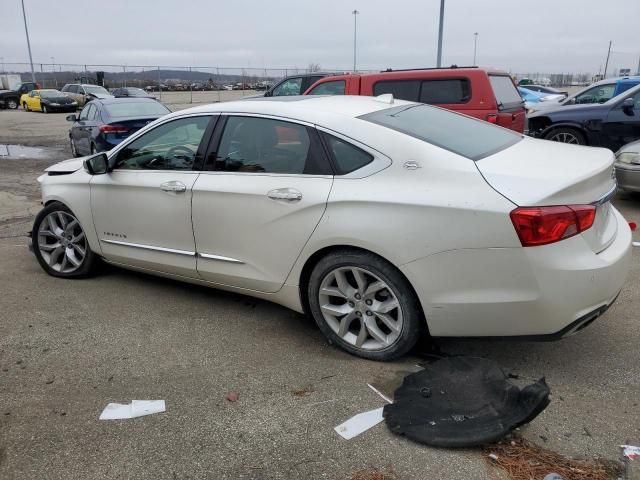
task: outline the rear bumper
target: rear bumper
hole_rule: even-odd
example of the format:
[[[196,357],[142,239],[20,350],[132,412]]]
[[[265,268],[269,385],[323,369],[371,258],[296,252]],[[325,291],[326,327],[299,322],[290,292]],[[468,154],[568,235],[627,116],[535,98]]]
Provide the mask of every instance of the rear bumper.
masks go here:
[[[614,165],[615,167],[616,177],[619,189],[620,188],[627,191],[640,191],[640,165],[635,165],[623,164],[617,161]]]
[[[424,310],[431,336],[482,337],[558,338],[572,334],[590,323],[613,303],[623,286],[629,270],[631,251],[631,234],[627,222],[616,210],[612,209],[617,221],[617,232],[614,241],[601,253],[595,254],[585,239],[580,235],[549,245],[538,247],[473,249],[445,252],[421,259],[402,266],[402,270],[416,289]]]

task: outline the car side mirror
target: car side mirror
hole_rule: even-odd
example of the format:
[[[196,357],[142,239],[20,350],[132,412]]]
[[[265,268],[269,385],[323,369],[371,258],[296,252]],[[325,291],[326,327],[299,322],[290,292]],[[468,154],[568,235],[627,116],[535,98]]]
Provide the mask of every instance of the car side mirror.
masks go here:
[[[106,174],[108,171],[108,158],[106,153],[100,153],[87,158],[84,162],[84,167],[87,172],[91,175],[95,175]]]
[[[66,120],[70,122],[74,122],[77,121],[77,118],[75,114],[71,114],[66,116]]]
[[[631,97],[624,99],[622,106],[627,109],[633,109],[635,105],[635,102],[633,98]]]

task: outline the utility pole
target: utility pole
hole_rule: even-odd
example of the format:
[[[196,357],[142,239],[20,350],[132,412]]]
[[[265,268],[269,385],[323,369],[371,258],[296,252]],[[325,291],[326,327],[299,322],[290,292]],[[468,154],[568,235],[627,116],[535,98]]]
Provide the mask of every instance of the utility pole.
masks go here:
[[[610,41],[609,44],[607,56],[605,64],[604,73],[603,78],[607,78],[607,72],[610,55],[611,51],[612,41]]]
[[[445,0],[441,0],[440,5],[439,28],[438,38],[437,55],[437,67],[440,69],[442,61],[442,48],[443,32],[444,14]]]
[[[52,74],[54,79],[54,83],[57,90],[57,79],[55,73],[55,59],[52,55],[51,57],[52,67]]]
[[[33,65],[32,55],[28,30],[25,9],[24,4],[24,0],[21,0],[22,6],[24,24],[27,42],[30,64],[31,71],[32,81],[35,85],[36,82],[35,73]]]
[[[357,10],[353,10],[352,13],[354,16],[354,31],[353,52],[353,71],[356,72],[356,57],[357,35],[357,16],[360,12]]]
[[[638,65],[636,74],[639,75],[640,75],[640,56],[638,60]],[[3,69],[4,71],[4,68]]]
[[[474,49],[473,62],[473,66],[477,66],[477,60],[476,62],[477,54],[477,50],[478,32],[475,32],[474,35]]]

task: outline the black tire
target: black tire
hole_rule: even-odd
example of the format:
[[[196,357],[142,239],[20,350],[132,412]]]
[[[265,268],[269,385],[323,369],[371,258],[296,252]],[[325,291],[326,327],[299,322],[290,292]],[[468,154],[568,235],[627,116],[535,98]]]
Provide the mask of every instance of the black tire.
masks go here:
[[[53,268],[49,264],[44,258],[40,248],[40,239],[46,242],[45,237],[39,234],[40,228],[43,222],[50,214],[59,212],[76,217],[64,204],[57,202],[53,202],[42,209],[37,215],[34,222],[31,234],[33,246],[33,250],[37,260],[45,272],[54,277],[67,278],[83,278],[89,276],[94,271],[99,259],[91,250],[85,235],[84,240],[84,249],[85,253],[84,257],[78,266],[72,271],[59,271]],[[84,233],[82,226],[78,223],[78,227]],[[60,243],[58,238],[55,242]],[[49,229],[49,225],[44,227]]]
[[[407,353],[416,343],[420,337],[421,332],[426,329],[426,325],[420,304],[413,289],[407,279],[391,264],[375,254],[352,249],[345,249],[332,252],[325,256],[314,266],[309,279],[307,291],[309,306],[309,310],[320,329],[330,344],[334,344],[354,355],[372,360],[383,361],[393,360]],[[376,276],[388,286],[398,301],[403,320],[400,332],[396,340],[389,346],[381,349],[367,350],[349,343],[339,336],[326,321],[321,310],[319,294],[321,285],[324,279],[336,269],[343,267],[355,267],[366,270]],[[365,317],[361,315],[359,321],[363,321]]]
[[[23,109],[28,112],[29,110],[29,109],[26,102],[23,102]]]
[[[48,110],[46,106],[47,105],[42,105],[41,107],[42,113],[46,114],[50,112]]]
[[[17,109],[19,105],[19,101],[15,99],[9,99],[6,103],[7,107],[10,109]]]
[[[576,129],[568,127],[562,127],[553,129],[545,135],[545,139],[558,142],[579,145],[587,145],[586,139],[583,133]]]
[[[96,147],[94,143],[92,142],[90,146],[90,154],[93,155],[97,153],[98,153]]]

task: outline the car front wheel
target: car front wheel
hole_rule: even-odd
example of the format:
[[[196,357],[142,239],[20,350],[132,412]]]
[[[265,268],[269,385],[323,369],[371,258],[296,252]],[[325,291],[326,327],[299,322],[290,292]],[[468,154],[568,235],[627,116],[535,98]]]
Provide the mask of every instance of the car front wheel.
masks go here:
[[[87,276],[91,273],[97,261],[97,257],[90,249],[83,229],[78,219],[67,207],[60,203],[54,202],[40,211],[36,217],[31,234],[34,252],[38,261],[45,272],[53,276],[67,278],[78,278]]]
[[[328,340],[355,355],[374,360],[391,360],[406,354],[417,342],[424,322],[421,308],[414,292],[406,278],[392,265],[372,253],[352,250],[341,250],[329,254],[320,260],[311,273],[308,289],[309,306],[314,319]]]
[[[71,136],[70,139],[70,146],[71,152],[73,157],[79,157],[80,155],[78,154],[74,139]]]
[[[17,109],[18,107],[18,101],[14,99],[11,99],[7,101],[7,107],[10,109]]]
[[[49,112],[46,105],[42,105],[42,112],[46,114],[46,113],[50,113]]]
[[[586,141],[584,135],[579,131],[575,129],[571,128],[557,128],[549,132],[545,137],[545,139],[558,142],[579,145],[586,145]]]

